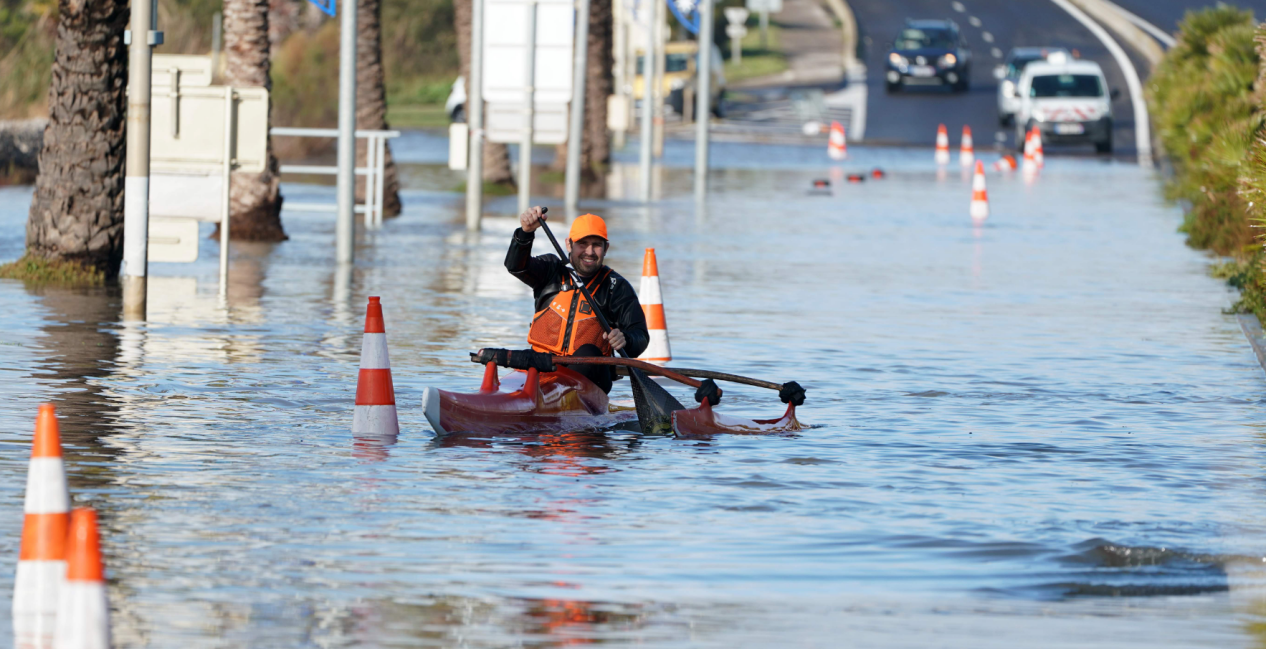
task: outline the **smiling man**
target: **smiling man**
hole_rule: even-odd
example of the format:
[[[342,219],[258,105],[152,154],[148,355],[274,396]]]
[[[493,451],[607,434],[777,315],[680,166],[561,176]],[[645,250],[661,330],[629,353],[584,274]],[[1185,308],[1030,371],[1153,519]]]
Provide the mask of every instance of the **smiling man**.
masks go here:
[[[507,270],[534,290],[535,314],[527,338],[534,350],[561,355],[586,356],[608,356],[624,348],[633,358],[644,352],[649,340],[645,316],[630,282],[603,264],[609,245],[605,220],[593,214],[580,215],[573,223],[566,241],[570,264],[590,292],[612,329],[608,334],[604,332],[590,305],[575,285],[568,264],[553,254],[531,257],[535,231],[546,218],[539,206],[525,211],[520,217],[520,227],[514,232],[505,263]],[[578,364],[569,368],[587,377],[605,392],[610,392],[614,375],[613,367]]]

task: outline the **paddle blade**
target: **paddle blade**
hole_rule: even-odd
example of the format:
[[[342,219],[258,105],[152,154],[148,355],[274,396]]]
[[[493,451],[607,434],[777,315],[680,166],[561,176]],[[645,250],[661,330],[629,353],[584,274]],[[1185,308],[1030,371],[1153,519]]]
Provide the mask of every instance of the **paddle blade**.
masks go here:
[[[641,370],[629,368],[629,376],[634,396],[639,423],[643,434],[672,434],[672,413],[685,407],[661,386],[652,380]]]

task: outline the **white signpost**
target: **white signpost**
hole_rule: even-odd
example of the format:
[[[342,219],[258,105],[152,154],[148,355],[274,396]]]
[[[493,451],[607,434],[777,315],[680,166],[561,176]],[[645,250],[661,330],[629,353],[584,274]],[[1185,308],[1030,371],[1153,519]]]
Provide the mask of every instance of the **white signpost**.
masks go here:
[[[750,10],[740,7],[725,7],[724,14],[728,23],[726,33],[731,42],[732,60],[736,63],[741,63],[741,41],[747,32],[745,25]]]
[[[762,49],[768,49],[767,40],[768,24],[769,14],[782,11],[782,0],[746,0],[745,4],[748,11],[759,13],[760,39],[760,45]]]
[[[486,103],[485,126],[487,139],[494,142],[517,143],[522,141],[527,114],[525,101],[527,44],[528,36],[525,29],[529,19],[530,4],[536,4],[533,94],[533,141],[540,144],[558,144],[567,141],[568,109],[572,91],[574,8],[571,0],[485,0],[484,14],[483,97]]]

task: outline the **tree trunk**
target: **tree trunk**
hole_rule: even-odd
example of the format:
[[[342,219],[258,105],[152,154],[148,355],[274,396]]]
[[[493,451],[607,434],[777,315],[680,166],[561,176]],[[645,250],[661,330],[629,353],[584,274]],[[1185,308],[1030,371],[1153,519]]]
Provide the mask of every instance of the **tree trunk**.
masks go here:
[[[515,186],[515,177],[512,170],[507,144],[502,143],[492,143],[485,140],[483,144],[483,181],[497,183]],[[470,50],[472,11],[471,0],[454,0],[454,9],[461,74],[466,80],[470,80]],[[469,98],[469,85],[467,85],[467,95]]]
[[[122,258],[124,182],[125,172],[127,51],[122,37],[130,16],[126,0],[58,0],[59,14],[48,98],[49,116],[39,160],[40,171],[28,216],[26,245],[29,253],[54,261],[72,261],[103,272],[109,279],[117,276]]]
[[[375,130],[389,129],[386,118],[385,77],[382,56],[381,0],[358,0],[358,11],[356,123],[358,129]],[[399,193],[399,178],[389,142],[384,147],[385,155],[383,185],[383,216],[388,217],[398,216],[402,209]],[[368,142],[358,139],[356,148],[357,166],[366,166]],[[367,192],[366,183],[358,180],[356,190],[357,199],[364,201]]]
[[[607,97],[613,93],[613,37],[614,33],[612,0],[590,0],[590,18],[587,52],[588,57],[585,96],[585,115],[581,151],[581,167],[582,179],[590,182],[599,178],[601,170],[610,160],[610,145],[607,127]],[[565,170],[567,161],[567,144],[557,144],[554,166],[557,171]]]
[[[229,86],[270,88],[269,0],[225,0],[223,9],[224,47],[225,64],[224,83]],[[281,241],[287,238],[280,220],[282,200],[279,190],[279,166],[269,138],[266,170],[261,173],[233,172],[230,199],[230,214],[231,236],[234,240],[265,241]]]

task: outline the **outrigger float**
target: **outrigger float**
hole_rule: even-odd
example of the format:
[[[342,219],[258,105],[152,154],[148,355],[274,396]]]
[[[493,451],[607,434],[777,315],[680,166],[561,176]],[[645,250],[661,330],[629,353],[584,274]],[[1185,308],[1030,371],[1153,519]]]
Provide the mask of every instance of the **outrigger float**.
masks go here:
[[[552,357],[554,371],[542,371],[536,367],[519,368],[500,378],[496,353],[506,350],[482,350],[471,355],[473,361],[485,364],[483,383],[477,393],[460,393],[428,387],[422,400],[425,415],[437,435],[453,433],[502,434],[553,433],[592,429],[610,429],[635,420],[644,434],[673,434],[679,437],[704,437],[719,434],[764,434],[790,432],[802,429],[795,413],[797,400],[803,404],[803,390],[795,383],[779,384],[706,370],[663,368],[639,360],[604,357]],[[727,380],[774,389],[789,395],[786,411],[781,417],[755,420],[730,417],[717,413],[712,407],[722,394],[711,379]],[[606,394],[584,376],[562,365],[587,364],[615,365],[629,373],[637,405],[636,409],[611,404]],[[703,397],[697,407],[687,409],[655,382],[640,374],[662,375],[704,392],[715,391],[714,399]]]

